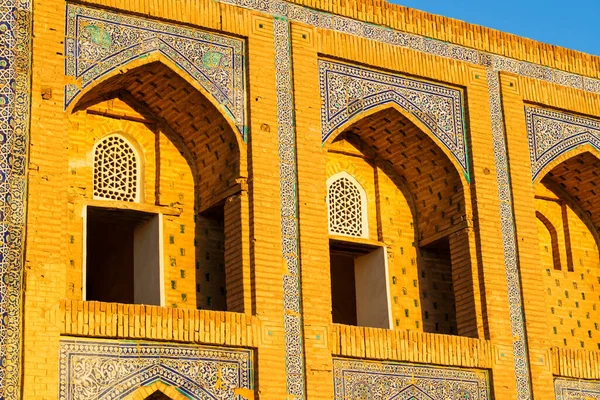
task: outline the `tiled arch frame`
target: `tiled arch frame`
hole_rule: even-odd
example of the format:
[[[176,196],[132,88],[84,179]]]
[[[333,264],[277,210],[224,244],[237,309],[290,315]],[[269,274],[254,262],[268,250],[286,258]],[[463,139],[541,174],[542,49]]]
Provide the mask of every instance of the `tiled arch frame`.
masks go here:
[[[153,61],[161,61],[175,71],[182,70],[188,76],[181,76],[191,83],[222,111],[244,142],[247,141],[247,119],[245,81],[245,40],[152,20],[76,5],[68,4],[66,10],[65,75],[73,78],[74,83],[70,83],[65,86],[65,109],[69,109],[71,105],[88,86],[117,74],[124,65],[128,69]]]
[[[469,160],[466,133],[466,126],[463,115],[464,94],[461,90],[446,86],[383,72],[359,66],[320,59],[319,64],[319,82],[322,101],[321,114],[322,144],[330,142],[335,136],[352,123],[384,108],[394,108],[414,123],[440,147],[469,183],[470,179]]]
[[[60,374],[59,399],[63,400],[82,399],[137,399],[139,394],[154,389],[180,393],[179,399],[232,399],[239,400],[245,397],[240,394],[253,394],[254,387],[253,374],[253,364],[254,352],[248,349],[238,348],[228,348],[155,342],[87,339],[64,337],[60,344]]]
[[[525,111],[532,175],[532,181],[535,182],[540,179],[555,165],[557,160],[564,160],[566,154],[570,157],[591,148],[596,152],[600,152],[600,120],[579,116],[564,112],[537,107],[525,106]]]

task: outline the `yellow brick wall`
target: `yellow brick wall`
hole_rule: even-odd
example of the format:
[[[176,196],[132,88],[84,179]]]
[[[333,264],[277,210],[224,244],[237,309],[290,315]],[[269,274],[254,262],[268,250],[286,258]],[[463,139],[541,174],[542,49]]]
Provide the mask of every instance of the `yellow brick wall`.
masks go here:
[[[242,37],[246,40],[248,130],[249,142],[240,141],[227,119],[176,66],[156,57],[136,61],[86,91],[80,108],[64,110],[64,0],[36,0],[34,20],[32,101],[24,308],[23,399],[57,399],[58,389],[58,342],[61,335],[203,343],[256,348],[256,399],[282,399],[286,397],[282,280],[281,229],[273,25],[269,15],[208,0],[166,0],[162,2],[90,0],[93,5]],[[499,212],[486,68],[293,22],[292,31],[296,123],[304,348],[308,399],[331,399],[333,391],[332,356],[377,359],[487,369],[496,399],[517,399],[506,279]],[[507,138],[534,399],[553,399],[553,376],[598,379],[600,310],[598,244],[585,219],[568,212],[575,272],[566,272],[566,254],[560,253],[564,271],[553,270],[550,238],[534,213],[538,210],[560,227],[558,211],[554,205],[535,197],[553,195],[532,181],[523,107],[528,103],[599,118],[600,95],[502,72],[501,85]],[[418,194],[429,199],[420,216],[412,214],[410,197],[382,161],[366,162],[377,157],[343,141],[321,145],[319,89],[317,59],[336,59],[464,89],[471,172],[471,182],[455,170],[434,176],[433,183]],[[144,203],[170,212],[163,217],[166,307],[133,306],[81,301],[82,276],[83,206],[91,201],[91,150],[95,141],[112,132],[123,131],[138,142],[145,155]],[[388,246],[394,331],[332,324],[325,183],[328,177],[345,169],[365,187],[369,202],[369,237]],[[298,3],[406,31],[594,77],[600,76],[600,62],[597,58],[381,2],[303,2]],[[461,337],[425,333],[424,305],[414,281],[419,279],[419,241],[433,239],[449,234],[457,305],[457,325]],[[152,93],[150,72],[168,73],[176,91],[161,85],[174,104],[198,103],[178,113],[164,110]],[[117,98],[91,103],[85,102],[122,88],[147,92],[147,102],[136,108]],[[375,113],[352,120],[336,134],[351,126],[367,128]],[[197,122],[189,114],[202,116],[201,135],[180,127]],[[216,223],[206,215],[223,206],[222,222]],[[136,74],[141,82],[121,80],[121,72]],[[432,144],[441,159],[452,159],[447,150]],[[556,160],[544,173],[575,154],[571,153]],[[206,273],[224,278],[207,285]],[[382,114],[398,118],[399,112],[379,109]],[[42,87],[53,92],[50,99],[41,97]],[[152,113],[158,116],[152,123],[143,123]],[[427,133],[422,142],[435,143]],[[417,123],[414,132],[426,129]],[[185,87],[194,98],[182,94]]]

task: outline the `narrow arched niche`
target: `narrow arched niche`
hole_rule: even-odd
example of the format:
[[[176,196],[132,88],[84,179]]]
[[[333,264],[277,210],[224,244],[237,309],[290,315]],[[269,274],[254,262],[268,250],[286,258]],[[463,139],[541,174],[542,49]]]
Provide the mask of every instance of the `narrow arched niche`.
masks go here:
[[[541,179],[535,185],[535,206],[538,219],[538,233],[542,271],[544,278],[549,336],[555,346],[595,350],[600,349],[600,255],[599,251],[600,199],[598,193],[600,162],[597,153],[588,152],[576,153],[572,156],[555,166]]]

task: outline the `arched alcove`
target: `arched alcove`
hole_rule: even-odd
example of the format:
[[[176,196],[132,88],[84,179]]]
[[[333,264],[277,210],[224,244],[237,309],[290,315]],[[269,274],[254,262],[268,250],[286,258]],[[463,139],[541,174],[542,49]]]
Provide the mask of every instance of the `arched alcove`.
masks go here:
[[[247,215],[240,210],[247,207],[246,178],[246,147],[231,123],[209,99],[179,72],[158,61],[154,61],[131,68],[124,68],[122,73],[114,75],[87,89],[79,98],[70,117],[74,128],[70,130],[70,141],[73,145],[71,164],[75,166],[73,175],[86,174],[86,164],[90,158],[86,152],[91,140],[100,143],[101,137],[123,131],[138,141],[144,155],[145,170],[143,206],[156,206],[161,218],[157,226],[163,250],[161,256],[164,292],[163,305],[237,311],[245,310],[250,293],[243,293],[243,277],[248,277],[248,265],[243,265],[243,254],[239,251],[244,235],[239,232],[247,221],[238,221],[240,215]],[[72,194],[86,198],[85,189],[74,176],[71,186]]]
[[[535,205],[538,218],[542,223],[538,225],[540,256],[545,283],[546,304],[550,331],[549,336],[555,346],[600,350],[600,329],[598,322],[600,315],[600,263],[598,228],[600,224],[600,197],[597,192],[600,181],[598,174],[600,164],[599,153],[591,149],[576,149],[566,154],[546,171],[535,184]],[[548,249],[552,249],[553,257],[550,258]],[[552,226],[554,231],[547,226]]]
[[[397,329],[407,329],[470,336],[477,336],[477,312],[479,299],[475,298],[470,253],[471,244],[466,221],[471,218],[468,214],[469,189],[460,168],[423,129],[395,107],[387,107],[354,119],[329,139],[326,148],[328,152],[328,177],[342,169],[351,169],[364,176],[364,185],[369,203],[369,239],[386,244],[388,253],[390,300],[393,311],[393,326]]]

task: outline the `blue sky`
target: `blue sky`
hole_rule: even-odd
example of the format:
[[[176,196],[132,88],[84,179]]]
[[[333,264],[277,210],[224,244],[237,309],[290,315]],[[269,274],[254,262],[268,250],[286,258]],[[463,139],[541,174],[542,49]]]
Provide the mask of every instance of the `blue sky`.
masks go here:
[[[526,37],[539,41],[578,50],[600,56],[600,21],[597,16],[600,12],[600,0],[572,0],[568,1],[560,0],[388,0],[393,3],[477,24]]]

